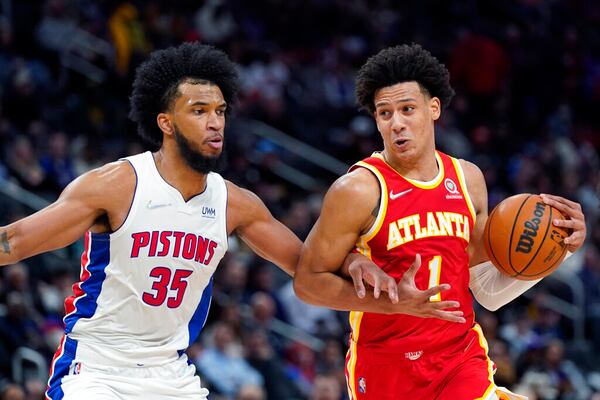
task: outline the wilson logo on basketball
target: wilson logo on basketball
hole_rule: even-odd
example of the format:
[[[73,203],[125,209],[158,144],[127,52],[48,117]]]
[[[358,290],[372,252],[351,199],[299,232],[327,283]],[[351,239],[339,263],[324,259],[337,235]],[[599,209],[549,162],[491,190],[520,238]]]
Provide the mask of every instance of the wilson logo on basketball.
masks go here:
[[[523,233],[521,234],[515,250],[517,252],[525,253],[527,254],[531,252],[534,242],[534,238],[537,236],[542,217],[543,217],[545,209],[545,205],[543,203],[537,202],[533,213],[534,217],[531,219],[524,222],[524,226]]]

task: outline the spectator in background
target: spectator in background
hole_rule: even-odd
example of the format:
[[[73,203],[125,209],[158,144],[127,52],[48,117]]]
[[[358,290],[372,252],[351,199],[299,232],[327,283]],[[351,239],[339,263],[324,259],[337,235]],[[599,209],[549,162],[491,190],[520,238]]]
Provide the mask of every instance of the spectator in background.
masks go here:
[[[532,328],[533,323],[526,313],[525,311],[520,311],[515,321],[506,323],[500,327],[500,336],[509,344],[511,357],[515,360],[529,348],[541,342],[541,340],[538,334]]]
[[[0,389],[0,400],[25,400],[25,394],[22,388],[15,384],[8,384]]]
[[[11,147],[6,150],[7,166],[10,172],[24,189],[36,191],[47,191],[50,187],[44,170],[38,160],[31,142],[26,136],[18,136],[15,140]]]
[[[248,258],[235,255],[226,255],[225,259],[216,273],[216,284],[219,288],[219,293],[228,297],[228,301],[235,302],[240,302],[246,299],[248,295],[246,289],[248,282]]]
[[[69,145],[68,140],[64,132],[55,132],[50,137],[48,143],[48,152],[41,157],[41,165],[47,178],[56,189],[57,194],[61,192],[71,181],[75,179],[76,175],[73,161],[69,153]]]
[[[316,359],[314,351],[306,345],[299,343],[295,343],[287,347],[286,354],[287,361],[285,370],[287,375],[306,396],[310,394],[315,376],[316,376]]]
[[[241,386],[234,400],[265,400],[266,396],[265,392],[262,387],[257,385],[246,384]]]
[[[596,351],[600,350],[600,252],[595,243],[590,243],[587,247],[585,252],[583,265],[578,274],[583,285],[585,301],[585,313],[586,325],[588,329],[588,335],[593,341]]]
[[[116,7],[108,22],[108,26],[115,49],[116,53],[116,70],[119,75],[126,76],[130,71],[130,65],[134,60],[134,66],[149,50],[149,45],[146,41],[144,29],[138,17],[138,9],[132,4],[128,2],[124,2]]]
[[[286,314],[291,324],[300,329],[311,334],[325,337],[330,336],[338,336],[343,334],[343,329],[336,317],[336,313],[329,309],[322,307],[317,307],[306,303],[302,301],[295,295],[292,282],[290,281],[282,286],[278,292]]]
[[[516,382],[517,377],[514,363],[510,356],[507,343],[500,339],[494,339],[492,340],[488,340],[490,358],[494,361],[497,369],[494,375],[494,379],[497,385],[511,388]]]
[[[315,379],[312,392],[309,398],[311,400],[339,400],[341,397],[342,389],[339,381],[334,377],[326,375],[318,375]]]
[[[223,323],[217,323],[214,330],[214,336],[213,345],[204,349],[194,361],[200,374],[206,379],[208,384],[216,393],[224,395],[231,400],[242,386],[249,384],[262,386],[263,382],[262,376],[244,360],[242,356],[234,351],[235,345],[234,333],[231,327]]]
[[[260,261],[262,262],[255,263],[251,269],[249,283],[249,292],[251,293],[262,292],[267,294],[273,300],[275,307],[275,317],[280,320],[287,322],[289,321],[283,305],[280,299],[277,291],[278,287],[276,284],[274,275],[277,271],[274,265],[270,263]],[[287,276],[284,276],[282,280],[287,281]]]
[[[523,382],[527,383],[531,386],[538,386],[538,394],[543,398],[555,398],[579,400],[587,400],[592,393],[584,377],[578,367],[571,361],[565,359],[565,354],[564,343],[559,340],[551,340],[544,349],[544,355],[540,364],[532,366],[524,373]],[[546,384],[532,385],[532,382],[544,382]],[[553,396],[547,392],[551,392],[556,394]]]
[[[212,43],[219,44],[230,38],[234,33],[237,27],[229,6],[225,0],[208,0],[199,8],[194,16],[194,25],[202,40]]]
[[[14,74],[12,78],[11,86],[7,92],[3,97],[4,101],[2,104],[3,112],[18,128],[24,129],[31,120],[40,119],[43,102],[43,98],[40,93],[33,78],[31,69],[27,66],[24,59],[18,58],[14,64],[15,70]]]
[[[278,354],[283,354],[284,350],[286,347],[286,339],[277,332],[273,330],[273,326],[275,323],[276,304],[273,298],[270,294],[263,292],[256,292],[249,298],[250,310],[250,315],[242,321],[246,329],[258,328],[263,330],[267,333],[269,342],[274,348]]]
[[[247,351],[247,361],[262,375],[267,395],[267,400],[298,400],[304,398],[298,387],[284,373],[284,366],[268,340],[267,334],[261,329],[251,329],[246,331],[244,338],[244,346]]]
[[[555,311],[541,304],[537,309],[537,314],[533,329],[540,339],[540,342],[544,345],[555,339],[564,339],[564,334],[561,325],[561,315]]]
[[[39,350],[43,349],[44,341],[38,323],[27,306],[24,298],[22,294],[16,291],[12,291],[7,294],[6,299],[6,314],[0,317],[0,346],[5,347],[8,354],[12,357],[13,352],[20,347],[27,347]]]

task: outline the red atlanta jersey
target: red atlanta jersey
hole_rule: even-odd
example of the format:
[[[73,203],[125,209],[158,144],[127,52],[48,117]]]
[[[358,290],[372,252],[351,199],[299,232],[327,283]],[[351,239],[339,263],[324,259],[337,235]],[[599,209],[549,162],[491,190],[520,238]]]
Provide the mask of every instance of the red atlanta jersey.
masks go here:
[[[433,297],[431,301],[450,300],[459,301],[466,320],[465,324],[449,322],[431,318],[425,319],[401,314],[391,315],[357,312],[350,312],[350,322],[352,329],[352,345],[364,346],[376,352],[380,350],[389,353],[402,353],[407,357],[419,357],[423,350],[452,343],[463,338],[473,326],[474,320],[471,295],[469,291],[469,258],[466,250],[475,220],[474,209],[467,190],[463,171],[458,160],[440,152],[436,152],[436,158],[439,169],[438,175],[427,183],[403,177],[388,164],[379,152],[351,166],[351,171],[357,168],[366,168],[374,174],[380,185],[381,195],[379,212],[371,229],[359,238],[356,247],[358,251],[371,259],[388,274],[398,281],[413,262],[417,253],[421,255],[422,264],[415,278],[416,286],[422,290],[444,283],[449,283],[452,288]]]

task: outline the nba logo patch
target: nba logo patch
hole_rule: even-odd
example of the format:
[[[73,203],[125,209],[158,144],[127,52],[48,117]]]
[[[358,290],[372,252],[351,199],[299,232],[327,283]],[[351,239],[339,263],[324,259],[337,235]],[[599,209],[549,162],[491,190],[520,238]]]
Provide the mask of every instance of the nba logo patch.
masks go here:
[[[72,375],[76,375],[80,374],[81,370],[81,363],[79,362],[75,362],[72,367]]]
[[[366,379],[363,377],[359,377],[358,382],[358,387],[359,393],[365,394],[366,392]]]

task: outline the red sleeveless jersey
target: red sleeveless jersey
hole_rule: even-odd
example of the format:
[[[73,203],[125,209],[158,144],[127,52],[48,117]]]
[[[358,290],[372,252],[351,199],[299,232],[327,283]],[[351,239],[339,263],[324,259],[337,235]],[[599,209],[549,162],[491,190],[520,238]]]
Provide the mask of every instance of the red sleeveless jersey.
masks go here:
[[[416,286],[422,290],[443,283],[450,283],[451,289],[440,294],[431,300],[458,300],[467,322],[463,324],[443,321],[431,318],[427,319],[401,314],[389,315],[361,312],[351,312],[352,344],[387,353],[403,353],[408,357],[419,357],[425,349],[439,348],[465,337],[473,326],[474,316],[469,288],[469,258],[466,250],[475,219],[474,209],[467,191],[463,172],[458,160],[436,151],[439,173],[431,182],[422,182],[405,178],[386,163],[381,154],[376,153],[352,166],[350,170],[363,167],[372,172],[378,179],[381,191],[380,208],[374,224],[370,230],[359,238],[356,247],[358,251],[371,259],[388,274],[398,281],[413,262],[417,253],[421,255],[422,264],[415,278]]]

